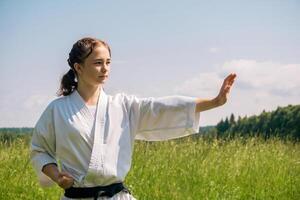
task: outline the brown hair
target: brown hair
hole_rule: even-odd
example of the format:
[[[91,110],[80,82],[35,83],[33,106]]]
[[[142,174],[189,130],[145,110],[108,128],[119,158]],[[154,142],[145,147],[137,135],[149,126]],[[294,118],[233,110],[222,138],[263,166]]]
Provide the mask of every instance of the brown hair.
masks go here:
[[[62,96],[61,95],[65,96],[69,95],[77,88],[78,82],[75,80],[77,76],[77,73],[74,67],[75,62],[76,63],[83,63],[86,58],[90,55],[95,47],[103,45],[104,46],[108,49],[110,55],[111,57],[111,51],[109,45],[105,42],[101,40],[94,38],[89,37],[85,37],[77,41],[73,46],[69,54],[69,58],[67,60],[68,64],[71,68],[67,73],[62,76],[60,88],[57,93],[58,96]]]

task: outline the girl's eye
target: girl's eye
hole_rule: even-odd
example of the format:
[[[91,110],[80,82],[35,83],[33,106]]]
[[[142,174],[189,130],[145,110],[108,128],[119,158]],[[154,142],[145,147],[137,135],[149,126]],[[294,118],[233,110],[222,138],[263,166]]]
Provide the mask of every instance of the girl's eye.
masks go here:
[[[96,65],[103,65],[103,62],[95,62]],[[106,62],[106,65],[110,65],[111,62]]]

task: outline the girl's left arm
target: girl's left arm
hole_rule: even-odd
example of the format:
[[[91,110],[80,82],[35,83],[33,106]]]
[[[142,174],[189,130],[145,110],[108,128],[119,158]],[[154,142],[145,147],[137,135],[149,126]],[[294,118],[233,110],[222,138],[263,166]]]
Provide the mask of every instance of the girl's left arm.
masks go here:
[[[215,98],[211,99],[203,99],[197,98],[196,103],[196,108],[195,112],[201,112],[207,110],[212,109],[216,107],[220,106],[226,103],[228,95],[236,77],[236,74],[234,73],[229,74],[224,80],[221,88],[218,95]]]

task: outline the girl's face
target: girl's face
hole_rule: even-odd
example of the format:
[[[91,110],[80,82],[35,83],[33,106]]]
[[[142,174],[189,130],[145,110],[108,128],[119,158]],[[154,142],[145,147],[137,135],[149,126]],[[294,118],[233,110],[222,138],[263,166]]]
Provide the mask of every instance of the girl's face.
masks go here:
[[[75,63],[74,67],[77,72],[79,80],[77,81],[82,82],[86,84],[96,86],[104,84],[108,77],[110,69],[110,64],[111,60],[110,55],[108,50],[105,46],[101,45],[94,48],[91,54],[86,58],[84,62],[80,64],[76,63]]]

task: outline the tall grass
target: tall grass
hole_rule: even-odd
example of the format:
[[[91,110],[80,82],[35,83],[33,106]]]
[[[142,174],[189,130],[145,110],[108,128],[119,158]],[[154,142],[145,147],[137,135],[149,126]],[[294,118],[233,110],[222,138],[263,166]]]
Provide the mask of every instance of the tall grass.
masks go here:
[[[4,143],[0,143],[0,200],[17,199],[31,200],[38,199],[59,199],[59,195],[61,192],[59,188],[51,188],[43,189],[39,186],[34,172],[29,159],[29,138],[17,138],[12,142]]]
[[[205,140],[201,138],[194,139],[190,137],[157,143],[136,141],[132,168],[126,179],[125,183],[137,199],[144,200],[187,200],[212,199],[300,199],[300,144],[280,140],[275,138],[265,141],[258,138],[238,139],[228,141],[220,140]],[[29,161],[28,140],[17,138],[11,145],[0,143],[0,199],[59,199],[63,191],[58,187],[43,189],[38,185],[34,172]]]

